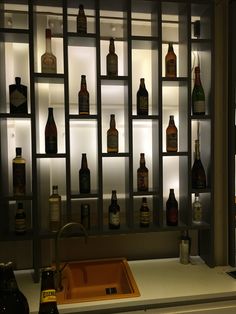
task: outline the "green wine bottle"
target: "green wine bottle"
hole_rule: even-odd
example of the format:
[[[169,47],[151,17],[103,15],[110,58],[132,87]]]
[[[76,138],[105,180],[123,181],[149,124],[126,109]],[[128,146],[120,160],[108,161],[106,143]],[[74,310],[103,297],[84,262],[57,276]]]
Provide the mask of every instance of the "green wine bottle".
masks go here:
[[[195,115],[204,115],[205,113],[205,95],[204,90],[201,83],[200,74],[200,69],[198,65],[196,68],[195,66],[195,80],[194,87],[192,93],[192,114]]]

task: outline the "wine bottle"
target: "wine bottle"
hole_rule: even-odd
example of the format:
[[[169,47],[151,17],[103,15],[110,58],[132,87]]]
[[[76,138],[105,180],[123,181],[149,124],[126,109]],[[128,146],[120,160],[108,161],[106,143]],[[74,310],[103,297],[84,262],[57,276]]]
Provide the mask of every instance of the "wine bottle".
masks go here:
[[[112,190],[111,205],[110,203],[109,210],[109,228],[112,229],[119,229],[120,227],[120,207],[117,202],[117,197],[116,190]]]
[[[22,148],[20,147],[16,147],[16,156],[13,160],[12,165],[13,163],[13,194],[16,196],[25,195],[26,189],[26,162],[24,158],[22,158]]]
[[[47,122],[45,128],[45,152],[48,154],[56,154],[57,152],[57,129],[56,124],[54,118],[53,112],[53,108],[49,107],[48,110],[48,117]]]
[[[28,111],[27,106],[27,86],[21,84],[21,78],[19,77],[15,77],[15,84],[13,84],[9,85],[10,105],[10,113],[12,114],[19,113],[23,113],[27,114]]]
[[[81,206],[81,223],[85,228],[85,229],[89,230],[90,228],[90,205],[86,203],[82,203]]]
[[[17,208],[15,216],[15,233],[19,235],[27,233],[26,232],[26,214],[23,207],[23,203],[19,202],[17,206]]]
[[[80,193],[90,193],[90,171],[88,167],[87,160],[87,158],[86,153],[82,153],[81,166],[80,170],[79,171],[79,179]]]
[[[168,47],[168,51],[165,57],[165,65],[166,77],[173,78],[175,78],[177,74],[176,65],[176,54],[174,53],[173,44],[171,43],[169,43]]]
[[[110,76],[117,76],[118,74],[118,57],[116,53],[115,52],[115,47],[114,40],[112,37],[110,40],[109,48],[109,52],[106,58],[107,64],[107,75]]]
[[[137,115],[148,115],[148,92],[145,86],[145,79],[143,78],[140,79],[140,84],[139,89],[137,93]]]
[[[41,280],[41,284],[40,301],[39,310],[38,314],[59,314],[59,312],[57,306],[56,292],[54,282],[54,274],[52,269],[51,268],[47,268],[42,271]]]
[[[195,189],[202,189],[206,188],[206,176],[205,171],[203,165],[201,161],[200,154],[199,140],[195,140],[195,158],[194,163],[192,167],[191,173],[192,181],[192,188]]]
[[[41,69],[42,73],[57,73],[57,60],[55,56],[52,52],[51,45],[51,29],[47,29],[45,30],[46,44],[46,51],[41,57]]]
[[[150,211],[147,203],[147,199],[148,198],[144,197],[142,199],[142,204],[140,210],[140,227],[149,227],[150,223]]]
[[[6,264],[2,263],[0,265],[0,313],[9,314],[29,314],[29,307],[28,302],[24,294],[19,290],[15,276],[13,271],[13,267],[11,262],[10,262]]]
[[[79,6],[79,11],[77,17],[77,33],[81,35],[87,34],[87,18],[84,11],[84,7],[81,3]]]
[[[192,111],[193,115],[204,115],[205,113],[205,95],[204,90],[201,83],[200,74],[200,67],[198,66],[196,67],[195,68],[195,80],[194,87],[192,93]]]
[[[52,193],[49,197],[48,202],[49,200],[49,226],[51,231],[53,232],[58,231],[61,226],[61,197],[58,193],[58,187],[57,185],[53,185],[52,188]]]
[[[140,165],[138,169],[137,170],[137,190],[140,191],[148,191],[148,169],[145,165],[145,155],[144,153],[140,153]]]
[[[116,115],[112,114],[110,116],[110,127],[107,132],[107,152],[110,153],[118,153],[118,135],[119,137],[118,131],[116,128],[115,116]]]
[[[89,113],[89,92],[87,90],[86,81],[86,77],[85,75],[81,75],[81,86],[80,90],[78,94],[79,112],[79,114],[84,115],[88,115]]]
[[[178,146],[178,131],[176,126],[175,125],[174,116],[172,115],[170,115],[169,120],[169,124],[166,130],[166,151],[169,152],[177,152]]]
[[[169,196],[169,197],[166,203],[166,222],[168,226],[174,226],[178,225],[178,203],[175,197],[174,189],[170,189]]]
[[[192,205],[192,214],[193,222],[194,224],[198,224],[202,223],[202,203],[200,201],[199,193],[195,193],[195,197],[194,201]]]

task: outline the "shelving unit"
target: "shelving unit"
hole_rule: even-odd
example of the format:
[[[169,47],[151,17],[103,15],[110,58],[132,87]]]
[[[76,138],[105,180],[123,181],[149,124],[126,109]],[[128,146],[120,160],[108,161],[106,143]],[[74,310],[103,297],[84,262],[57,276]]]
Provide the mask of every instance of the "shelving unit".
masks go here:
[[[78,36],[76,32],[77,1],[49,1],[47,5],[42,1],[22,1],[15,10],[15,0],[5,0],[0,3],[0,16],[4,22],[0,27],[0,59],[1,64],[0,85],[1,169],[0,199],[3,215],[0,224],[0,241],[19,240],[13,233],[13,215],[18,198],[12,197],[12,178],[11,165],[16,146],[23,147],[23,155],[27,160],[27,196],[22,198],[30,221],[29,231],[21,240],[30,242],[32,249],[32,266],[35,270],[35,280],[38,280],[42,250],[41,245],[42,239],[53,239],[56,235],[48,231],[48,199],[53,184],[58,184],[63,204],[63,222],[80,219],[80,204],[85,201],[91,206],[91,235],[107,235],[165,231],[198,230],[199,240],[199,253],[210,266],[214,265],[214,249],[213,236],[214,232],[213,175],[213,112],[214,104],[213,33],[213,1],[182,1],[124,0],[113,2],[109,0],[91,0],[84,3],[88,24],[88,35]],[[197,136],[198,122],[200,127],[201,158],[207,173],[207,188],[199,191],[204,210],[204,224],[193,226],[191,207],[195,190],[191,190],[191,169],[194,158],[194,141]],[[15,76],[20,76],[29,90],[28,101],[29,115],[9,115],[9,104],[8,85],[12,84]],[[206,95],[207,114],[199,117],[191,114],[191,93],[193,86],[193,68],[199,58],[202,81]],[[44,149],[44,130],[49,106],[54,108],[54,115],[58,130],[59,149],[56,155],[46,155]],[[40,67],[40,58],[45,50],[44,31],[49,26],[52,31],[52,49],[57,58],[58,74],[42,74]],[[170,188],[174,188],[179,205],[179,226],[167,227],[165,221],[165,205]],[[79,195],[78,176],[82,152],[86,152],[91,175],[91,195]],[[165,132],[170,114],[174,114],[179,134],[179,147],[177,153],[166,153],[165,148]],[[108,208],[112,189],[117,190],[121,213],[121,229],[113,231],[108,229]],[[106,134],[111,113],[115,113],[119,135],[119,154],[106,153]],[[136,116],[136,96],[140,77],[144,77],[149,94],[149,116]],[[88,90],[90,94],[90,115],[78,116],[78,95],[81,74],[86,74]],[[138,192],[136,175],[141,151],[145,153],[146,163],[149,170],[149,190],[144,193]],[[110,37],[114,37],[118,61],[118,76],[114,78],[106,77],[106,59]],[[168,42],[172,42],[177,56],[177,78],[171,79],[165,77],[164,62]],[[147,197],[152,216],[150,228],[139,228],[139,209],[143,195]],[[201,20],[201,36],[197,39],[193,37],[193,22],[197,19]],[[10,17],[12,21],[11,29],[6,23]]]

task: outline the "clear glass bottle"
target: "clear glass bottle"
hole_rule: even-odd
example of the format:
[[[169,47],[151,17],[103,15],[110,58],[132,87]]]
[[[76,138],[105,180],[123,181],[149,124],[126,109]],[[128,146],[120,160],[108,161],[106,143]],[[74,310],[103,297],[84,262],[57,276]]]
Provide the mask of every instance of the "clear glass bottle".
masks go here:
[[[107,66],[107,76],[117,76],[118,74],[118,57],[116,53],[115,54],[115,49],[114,38],[111,38],[110,41],[109,48],[109,52],[106,58]]]
[[[178,131],[176,126],[175,125],[174,116],[172,115],[170,115],[169,120],[169,124],[166,130],[166,151],[169,152],[177,152],[178,148]]]
[[[13,168],[13,194],[16,196],[25,195],[26,191],[26,161],[22,156],[22,148],[20,147],[16,147],[16,156],[13,160],[12,162]]]
[[[19,113],[23,113],[27,114],[28,110],[27,105],[27,86],[21,84],[21,78],[19,77],[15,77],[15,84],[13,84],[9,85],[10,105],[10,113],[12,114]]]
[[[195,159],[192,168],[191,172],[192,182],[192,188],[195,189],[202,189],[206,188],[206,176],[205,171],[203,165],[201,161],[200,154],[200,147],[199,140],[195,140]]]
[[[82,153],[81,166],[81,167],[79,171],[79,179],[80,193],[90,193],[90,171],[88,167],[87,158],[86,153]]]
[[[51,29],[46,28],[48,29],[45,30],[46,44],[46,51],[41,57],[41,69],[42,73],[57,73],[57,60],[55,56],[52,52],[51,45]]]
[[[169,197],[166,203],[166,224],[169,226],[177,226],[178,224],[178,203],[175,197],[174,189],[170,189],[169,196]]]
[[[140,165],[138,169],[137,170],[137,190],[140,191],[148,191],[148,169],[145,164],[145,155],[144,153],[140,153]]]
[[[47,122],[45,128],[45,150],[46,154],[56,154],[57,152],[57,129],[56,124],[54,118],[53,112],[53,108],[49,107],[48,110],[48,117]]]
[[[140,79],[140,84],[139,89],[137,93],[137,115],[148,115],[148,92],[145,85],[145,79],[143,78]]]
[[[109,210],[109,228],[112,229],[119,229],[120,227],[120,207],[117,202],[117,197],[116,190],[112,190],[111,205],[110,203]]]
[[[204,90],[201,83],[200,74],[200,67],[198,66],[196,67],[195,68],[195,80],[193,89],[192,94],[192,114],[195,115],[204,115],[205,113],[205,95]]]
[[[77,33],[81,35],[87,34],[87,17],[86,17],[83,4],[80,4],[79,7],[79,11],[77,17]]]
[[[118,138],[119,134],[117,129],[116,128],[115,116],[116,115],[112,114],[110,116],[110,127],[107,132],[107,152],[110,153],[118,153]]]
[[[144,197],[142,199],[142,204],[140,210],[140,227],[149,227],[150,223],[150,211],[147,203],[147,199],[148,198]]]
[[[23,205],[23,203],[19,202],[17,205],[17,209],[15,215],[15,233],[19,235],[27,233],[26,232],[26,214]]]
[[[168,51],[165,57],[165,71],[166,77],[173,78],[175,78],[177,75],[176,56],[175,52],[174,54],[173,44],[171,43],[169,43],[168,46]]]
[[[194,201],[192,205],[192,216],[193,222],[194,224],[198,224],[202,223],[202,214],[203,216],[202,207],[202,203],[200,202],[200,198],[199,193],[195,193],[195,197]]]
[[[58,187],[57,185],[53,185],[52,188],[52,193],[49,197],[49,227],[52,232],[55,232],[59,230],[61,226],[61,197],[58,193]]]
[[[79,112],[80,115],[89,115],[89,92],[87,90],[86,77],[85,75],[81,75],[81,86],[80,90],[78,94]]]

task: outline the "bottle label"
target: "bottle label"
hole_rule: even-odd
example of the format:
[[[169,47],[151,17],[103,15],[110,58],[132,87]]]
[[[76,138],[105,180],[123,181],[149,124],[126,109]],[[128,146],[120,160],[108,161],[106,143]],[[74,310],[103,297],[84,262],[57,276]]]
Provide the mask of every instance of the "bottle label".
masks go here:
[[[60,202],[57,200],[54,201],[50,200],[49,204],[50,220],[50,221],[55,222],[60,222],[60,208],[61,210]]]
[[[25,186],[26,182],[25,171],[25,164],[23,163],[13,163],[13,190],[14,194],[25,194]]]
[[[45,140],[46,148],[46,153],[57,153],[57,137],[55,136],[47,136]]]
[[[18,107],[23,104],[27,101],[27,99],[24,94],[19,91],[20,90],[15,89],[10,95],[10,102],[13,106]]]
[[[26,222],[25,218],[16,218],[15,221],[15,231],[18,233],[24,233],[26,230]]]
[[[120,224],[120,212],[118,211],[115,213],[111,212],[110,214],[109,212],[109,223],[114,226],[119,226]]]
[[[138,112],[145,113],[145,115],[148,111],[148,97],[146,96],[139,96]]]
[[[80,192],[83,193],[89,193],[90,191],[90,177],[88,172],[88,174],[86,173],[81,173],[80,176]]]
[[[42,56],[42,73],[57,73],[57,69],[56,58],[53,56],[47,53],[46,54]]]
[[[141,172],[143,173],[138,173],[138,191],[144,191],[148,190],[148,174],[145,172]]]
[[[110,75],[117,75],[118,71],[118,68],[116,55],[109,55],[109,57],[107,59],[107,74]]]
[[[200,100],[198,101],[194,101],[193,106],[193,113],[205,113],[205,102],[204,100]]]
[[[117,136],[112,134],[113,135],[108,135],[107,144],[109,149],[116,150],[118,151],[118,138]]]
[[[177,134],[175,133],[171,133],[173,134],[167,134],[167,148],[177,149]]]
[[[79,95],[79,114],[89,114],[89,99],[88,95],[82,94],[84,95]]]
[[[202,220],[202,206],[199,204],[200,205],[196,204],[198,205],[194,205],[193,210],[193,221],[196,223],[200,223]]]
[[[174,59],[173,59],[166,61],[166,76],[174,76],[175,78],[176,74],[176,63]]]
[[[141,211],[140,214],[140,223],[143,225],[149,225],[150,221],[150,215],[149,211]]]
[[[178,221],[178,212],[176,208],[174,207],[168,209],[167,220],[169,224],[177,225]]]
[[[46,290],[43,290],[41,293],[41,298],[40,303],[56,302],[57,301],[56,298],[56,294],[55,289],[50,289]]]

